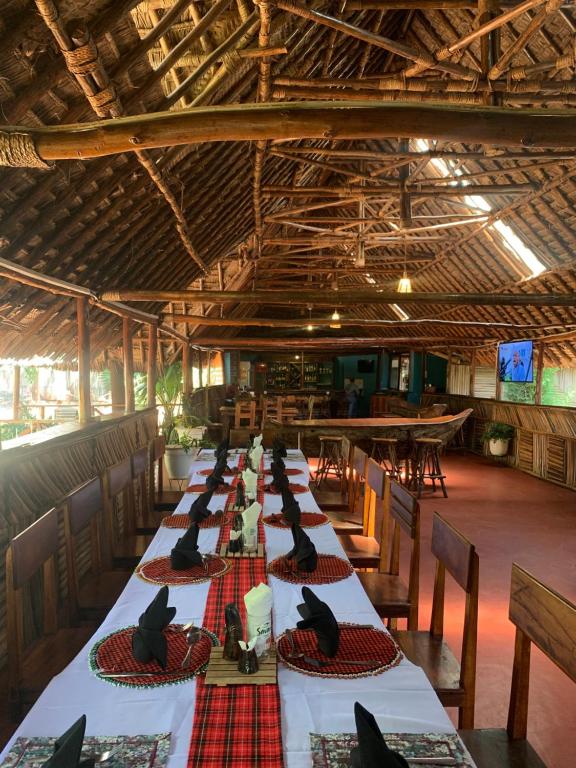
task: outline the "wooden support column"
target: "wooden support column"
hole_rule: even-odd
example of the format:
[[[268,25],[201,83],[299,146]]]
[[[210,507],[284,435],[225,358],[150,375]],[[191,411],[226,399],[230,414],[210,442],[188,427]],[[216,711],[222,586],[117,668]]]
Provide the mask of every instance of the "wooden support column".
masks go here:
[[[544,356],[544,345],[541,341],[537,346],[536,380],[535,397],[535,405],[541,405],[542,389],[542,380]]]
[[[474,396],[475,380],[476,355],[476,350],[472,350],[471,354],[470,365],[469,393],[472,398]]]
[[[122,367],[117,360],[112,359],[109,364],[111,387],[112,414],[115,415],[121,414],[124,410],[125,405],[125,397],[123,373]]]
[[[89,310],[88,299],[85,297],[80,297],[76,299],[77,309],[77,319],[78,331],[77,344],[79,383],[79,420],[82,424],[88,422],[91,418],[90,375],[90,343]]]
[[[452,351],[449,347],[448,352],[447,364],[446,375],[446,390],[447,394],[451,394],[450,380],[452,365]]]
[[[13,413],[12,417],[14,420],[18,420],[20,416],[20,396],[21,374],[21,369],[19,365],[15,365],[13,372],[13,383],[12,406]]]
[[[157,339],[157,326],[150,324],[148,330],[148,346],[147,369],[147,403],[148,407],[156,407],[156,375]]]
[[[184,343],[182,346],[182,359],[183,381],[183,393],[186,394],[190,393],[193,389],[192,384],[191,370],[190,351],[190,347],[188,343]]]
[[[495,395],[495,399],[499,401],[501,398],[501,383],[499,375],[499,365],[498,346],[495,352],[496,359],[495,368],[496,382]]]
[[[204,394],[204,417],[208,420],[209,414],[209,391],[211,371],[211,352],[209,349],[206,354],[207,354],[207,363],[206,382]]]
[[[202,388],[203,384],[202,365],[202,351],[198,349],[198,370],[199,388]]]
[[[133,358],[131,321],[127,318],[123,318],[123,350],[124,372],[125,406],[125,413],[132,413],[135,409],[134,389],[133,374]]]

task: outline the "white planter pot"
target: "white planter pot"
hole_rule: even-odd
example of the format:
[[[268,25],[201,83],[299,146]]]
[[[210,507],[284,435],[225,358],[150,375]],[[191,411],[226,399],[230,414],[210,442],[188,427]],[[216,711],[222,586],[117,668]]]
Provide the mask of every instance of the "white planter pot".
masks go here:
[[[175,428],[180,440],[184,434],[192,440],[200,440],[203,438],[206,431],[206,426],[190,427],[180,426]]]
[[[190,475],[191,465],[193,458],[193,452],[186,453],[180,446],[173,446],[167,445],[165,455],[165,463],[167,474],[170,479],[188,479]]]
[[[509,439],[491,439],[489,442],[490,453],[495,456],[503,456],[507,455],[509,446]]]

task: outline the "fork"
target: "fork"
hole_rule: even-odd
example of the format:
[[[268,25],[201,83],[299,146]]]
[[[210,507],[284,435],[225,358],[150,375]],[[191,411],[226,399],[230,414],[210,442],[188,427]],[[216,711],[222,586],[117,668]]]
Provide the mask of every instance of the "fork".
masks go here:
[[[337,659],[325,661],[308,656],[303,653],[296,652],[295,642],[292,633],[291,629],[286,629],[285,634],[290,645],[290,652],[288,657],[294,659],[302,659],[304,662],[316,667],[324,667],[334,663],[352,666],[370,666],[376,664],[380,665],[381,661],[376,659],[358,660],[343,660]]]

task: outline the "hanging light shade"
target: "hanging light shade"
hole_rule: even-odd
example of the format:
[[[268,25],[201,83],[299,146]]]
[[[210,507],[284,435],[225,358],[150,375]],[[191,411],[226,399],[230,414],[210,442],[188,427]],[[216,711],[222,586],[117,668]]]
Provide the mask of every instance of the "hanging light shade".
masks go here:
[[[407,274],[405,269],[403,275],[400,279],[398,283],[397,292],[406,294],[407,293],[411,293],[412,291],[411,281]]]
[[[312,332],[314,330],[314,326],[312,324],[312,315],[311,317],[312,310],[312,306],[308,305],[309,318],[309,322],[307,326],[307,330],[308,332]]]
[[[334,312],[331,317],[331,321],[329,327],[333,329],[337,329],[341,328],[340,320],[340,316],[337,310],[335,308]]]
[[[307,330],[310,332],[312,332],[314,328],[312,324],[308,324],[307,326]]]

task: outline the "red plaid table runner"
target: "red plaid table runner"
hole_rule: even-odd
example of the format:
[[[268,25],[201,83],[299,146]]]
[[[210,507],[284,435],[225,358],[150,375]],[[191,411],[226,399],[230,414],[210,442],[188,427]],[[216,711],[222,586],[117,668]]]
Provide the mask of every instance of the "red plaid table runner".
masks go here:
[[[207,686],[201,677],[197,682],[194,722],[187,766],[191,768],[283,768],[280,701],[278,685],[240,685],[225,687]],[[224,608],[227,603],[236,602],[245,624],[245,610],[243,598],[250,588],[267,581],[265,558],[240,558],[234,560],[234,568],[209,586],[203,626],[215,632],[223,641]],[[228,540],[231,522],[227,522],[221,529],[217,549]],[[264,541],[264,528],[260,519],[258,529],[258,541]],[[226,506],[226,513],[234,503],[234,495],[230,494]],[[260,482],[258,501],[263,504],[264,492]],[[244,464],[240,456],[239,469]]]

